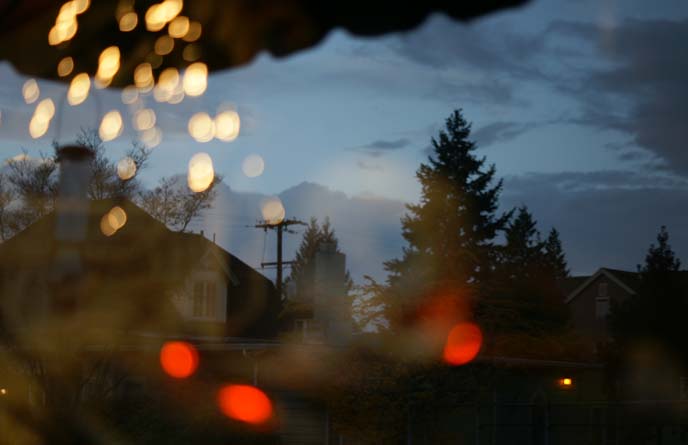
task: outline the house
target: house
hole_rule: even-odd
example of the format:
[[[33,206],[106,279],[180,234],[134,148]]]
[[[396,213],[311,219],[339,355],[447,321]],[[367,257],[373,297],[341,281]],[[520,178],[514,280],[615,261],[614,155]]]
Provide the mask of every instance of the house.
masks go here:
[[[22,325],[49,322],[51,317],[81,314],[81,322],[84,327],[90,322],[105,329],[132,332],[157,332],[181,335],[210,335],[220,337],[275,338],[280,303],[272,282],[236,257],[200,234],[172,232],[129,200],[97,200],[88,202],[85,212],[83,234],[79,240],[60,237],[60,223],[55,212],[48,214],[0,246],[0,306],[3,324],[21,329]],[[107,228],[107,219],[115,208],[114,223],[123,225],[113,232]]]
[[[619,302],[623,301],[636,293],[640,282],[639,273],[607,268],[601,268],[591,276],[580,276],[572,277],[562,281],[560,285],[564,293],[566,303],[569,307],[572,321],[574,328],[583,340],[595,347],[609,338],[608,318],[611,301]]]

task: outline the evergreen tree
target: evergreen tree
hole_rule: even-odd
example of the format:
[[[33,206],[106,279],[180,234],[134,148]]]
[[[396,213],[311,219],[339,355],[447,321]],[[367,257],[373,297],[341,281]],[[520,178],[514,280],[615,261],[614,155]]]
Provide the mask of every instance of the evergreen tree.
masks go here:
[[[502,250],[502,262],[501,267],[505,269],[510,279],[524,280],[532,279],[542,264],[544,244],[540,241],[540,234],[536,226],[536,222],[526,206],[521,206],[517,211],[516,216],[513,220],[509,222],[505,230],[506,243]]]
[[[622,355],[639,342],[652,342],[682,359],[684,364],[688,366],[688,343],[685,339],[684,330],[684,314],[688,312],[685,272],[680,271],[680,262],[669,243],[669,235],[666,227],[662,226],[657,236],[657,244],[652,244],[649,248],[643,265],[638,265],[640,281],[636,294],[621,302],[611,300],[610,323],[615,344]]]
[[[547,238],[544,243],[544,254],[545,266],[549,271],[555,280],[561,280],[569,277],[569,272],[567,263],[560,238],[559,233],[556,228],[552,228]]]
[[[470,139],[471,125],[463,117],[461,110],[456,110],[446,120],[445,127],[432,142],[433,152],[426,163],[421,164],[416,175],[421,185],[421,203],[407,206],[408,213],[402,220],[403,236],[409,245],[403,249],[403,258],[385,263],[386,270],[390,273],[389,284],[416,294],[423,289],[449,280],[461,286],[476,286],[492,267],[490,254],[497,232],[502,229],[509,218],[508,214],[497,215],[498,198],[502,188],[502,180],[495,182],[495,165],[486,166],[485,159],[474,154],[478,146]]]
[[[489,295],[482,301],[480,315],[490,331],[496,334],[505,334],[520,333],[530,335],[549,335],[562,332],[566,328],[568,316],[563,297],[557,286],[554,268],[549,265],[548,240],[555,244],[551,234],[547,241],[542,242],[537,223],[525,205],[516,210],[516,215],[507,225],[505,232],[505,244],[501,248],[493,286]],[[559,251],[563,262],[563,253],[559,242]]]

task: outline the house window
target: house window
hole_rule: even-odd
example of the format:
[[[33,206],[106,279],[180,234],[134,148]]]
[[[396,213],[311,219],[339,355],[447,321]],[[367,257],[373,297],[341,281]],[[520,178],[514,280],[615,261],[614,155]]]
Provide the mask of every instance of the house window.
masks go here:
[[[214,282],[206,281],[199,281],[194,283],[193,296],[193,317],[215,317],[216,313],[216,306],[217,294],[216,285]]]

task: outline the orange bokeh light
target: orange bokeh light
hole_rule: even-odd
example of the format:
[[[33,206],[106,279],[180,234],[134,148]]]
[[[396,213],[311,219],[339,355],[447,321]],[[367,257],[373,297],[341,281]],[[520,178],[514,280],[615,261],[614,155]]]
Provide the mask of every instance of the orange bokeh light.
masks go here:
[[[178,341],[166,342],[161,349],[160,356],[160,361],[163,371],[170,376],[176,378],[186,378],[192,375],[197,369],[199,362],[198,352],[194,346],[186,342]]]
[[[459,323],[452,328],[448,335],[444,349],[443,358],[449,364],[457,366],[471,362],[477,355],[481,349],[483,337],[480,328],[476,325],[472,323]]]
[[[273,410],[272,402],[262,390],[250,385],[236,385],[227,385],[221,388],[218,393],[218,404],[222,413],[228,417],[236,420],[251,424],[261,424],[272,418]]]

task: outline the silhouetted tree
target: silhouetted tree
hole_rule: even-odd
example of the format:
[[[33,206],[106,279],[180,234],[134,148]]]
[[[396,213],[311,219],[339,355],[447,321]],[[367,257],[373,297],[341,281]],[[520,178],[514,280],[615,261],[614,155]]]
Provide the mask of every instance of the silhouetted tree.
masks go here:
[[[569,277],[569,272],[567,263],[560,238],[559,233],[556,228],[552,228],[550,231],[548,236],[544,243],[544,252],[545,266],[556,280],[561,280]]]
[[[657,236],[657,243],[650,246],[646,255],[644,264],[637,266],[641,278],[637,293],[622,302],[611,300],[610,323],[615,344],[622,357],[638,344],[651,343],[680,358],[684,364],[688,364],[688,343],[685,339],[683,326],[685,315],[688,311],[688,302],[686,292],[688,282],[686,272],[680,271],[680,262],[669,243],[669,235],[666,227],[662,226]]]
[[[445,123],[445,127],[432,142],[433,153],[428,158],[428,162],[421,164],[416,174],[421,186],[421,198],[419,204],[407,205],[408,213],[402,220],[402,234],[407,243],[401,259],[389,261],[384,265],[389,273],[389,284],[416,294],[425,287],[448,281],[453,282],[460,286],[476,286],[492,268],[494,240],[499,230],[503,229],[510,215],[497,213],[498,200],[502,187],[502,181],[495,181],[495,165],[486,166],[485,158],[478,157],[475,153],[477,146],[470,138],[471,126],[463,117],[461,110],[455,110]]]

